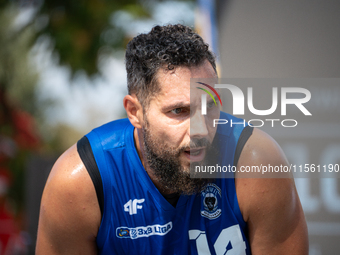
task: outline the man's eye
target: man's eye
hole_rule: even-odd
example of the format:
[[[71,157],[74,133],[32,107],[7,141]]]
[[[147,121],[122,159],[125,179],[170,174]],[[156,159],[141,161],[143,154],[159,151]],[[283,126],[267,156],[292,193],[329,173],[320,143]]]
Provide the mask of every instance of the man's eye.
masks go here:
[[[171,113],[178,115],[178,114],[182,113],[183,109],[182,111],[182,108],[176,108],[172,110],[171,109]]]
[[[207,108],[211,108],[215,106],[213,105],[215,105],[213,101],[212,101],[207,104]]]

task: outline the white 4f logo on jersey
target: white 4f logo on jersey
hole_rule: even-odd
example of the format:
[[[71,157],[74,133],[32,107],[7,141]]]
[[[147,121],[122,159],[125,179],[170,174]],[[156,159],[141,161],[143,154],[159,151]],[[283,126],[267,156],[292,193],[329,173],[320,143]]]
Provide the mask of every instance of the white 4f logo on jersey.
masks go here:
[[[142,209],[142,205],[139,204],[141,204],[146,200],[143,198],[141,199],[137,199],[131,200],[131,199],[125,204],[124,205],[124,210],[125,212],[129,212],[130,215],[137,214],[137,209]]]

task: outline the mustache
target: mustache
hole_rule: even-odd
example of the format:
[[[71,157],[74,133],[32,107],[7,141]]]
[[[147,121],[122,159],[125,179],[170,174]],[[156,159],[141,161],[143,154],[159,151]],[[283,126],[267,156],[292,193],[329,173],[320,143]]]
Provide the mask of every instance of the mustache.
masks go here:
[[[208,147],[212,144],[206,138],[202,138],[198,139],[199,138],[195,138],[191,139],[189,144],[183,146],[180,150],[182,152],[192,149],[203,147]]]

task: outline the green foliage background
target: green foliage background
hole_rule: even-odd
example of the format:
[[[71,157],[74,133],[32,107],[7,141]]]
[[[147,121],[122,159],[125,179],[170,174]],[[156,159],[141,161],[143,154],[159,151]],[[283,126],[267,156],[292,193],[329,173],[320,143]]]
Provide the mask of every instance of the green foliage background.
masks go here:
[[[55,48],[59,54],[61,64],[69,65],[74,70],[84,70],[90,75],[98,72],[96,63],[98,52],[105,53],[111,49],[124,48],[127,42],[124,32],[113,24],[109,24],[110,18],[113,13],[120,10],[127,11],[135,17],[149,17],[149,13],[143,5],[139,1],[133,0],[118,1],[100,0],[60,1],[54,0],[44,1],[44,2],[37,16],[38,18],[43,19],[48,17],[48,23],[44,28],[39,31],[39,34],[49,35],[55,41]],[[114,40],[106,40],[102,33],[109,32],[114,35]]]
[[[124,49],[127,40],[123,31],[110,23],[110,18],[113,13],[119,10],[127,11],[137,17],[149,17],[145,7],[135,0],[115,1],[98,0],[78,1],[60,1],[48,0],[41,3],[30,1],[0,1],[0,128],[0,148],[9,140],[13,148],[11,153],[0,150],[0,168],[9,170],[13,180],[8,195],[10,203],[16,214],[20,214],[24,209],[25,171],[27,161],[30,155],[48,151],[53,151],[58,153],[65,148],[66,140],[77,133],[71,127],[59,126],[42,132],[53,135],[53,139],[49,141],[44,140],[39,134],[42,128],[47,129],[42,116],[47,102],[40,102],[36,87],[39,75],[38,71],[29,60],[31,49],[37,41],[48,37],[52,44],[52,53],[59,58],[59,64],[68,66],[73,74],[80,70],[84,70],[89,76],[98,73],[97,60],[100,55],[109,53],[116,49]],[[16,24],[16,19],[22,10],[33,7],[32,15],[28,22],[21,24]],[[40,140],[39,145],[28,142],[18,142],[18,136],[26,132]],[[14,116],[16,112],[21,112],[27,117],[35,122],[32,129],[24,120]],[[107,30],[114,36],[114,40],[105,40],[103,35]]]

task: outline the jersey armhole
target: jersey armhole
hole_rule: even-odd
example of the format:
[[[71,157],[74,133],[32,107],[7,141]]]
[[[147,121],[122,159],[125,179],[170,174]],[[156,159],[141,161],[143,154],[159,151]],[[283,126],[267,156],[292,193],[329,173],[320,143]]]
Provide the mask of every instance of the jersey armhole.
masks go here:
[[[234,191],[229,194],[234,194],[233,196],[229,197],[231,204],[232,207],[236,217],[237,218],[240,225],[245,232],[247,232],[247,227],[246,223],[243,219],[243,218],[238,202],[235,183],[235,179],[234,177],[231,181],[231,185],[227,188]],[[242,131],[236,146],[234,157],[234,162],[233,164],[236,168],[242,151],[246,143],[252,134],[253,132],[254,127],[250,126],[246,126]]]
[[[89,141],[87,137],[83,136],[77,143],[77,150],[80,157],[91,178],[95,188],[98,201],[101,212],[101,216],[103,216],[104,202],[104,198],[103,185],[101,177],[98,166],[97,166],[91,146]]]
[[[239,160],[239,158],[244,147],[250,136],[252,135],[254,127],[250,126],[246,126],[242,131],[240,135],[239,139],[236,146],[234,158],[234,162],[233,164],[236,168]]]

